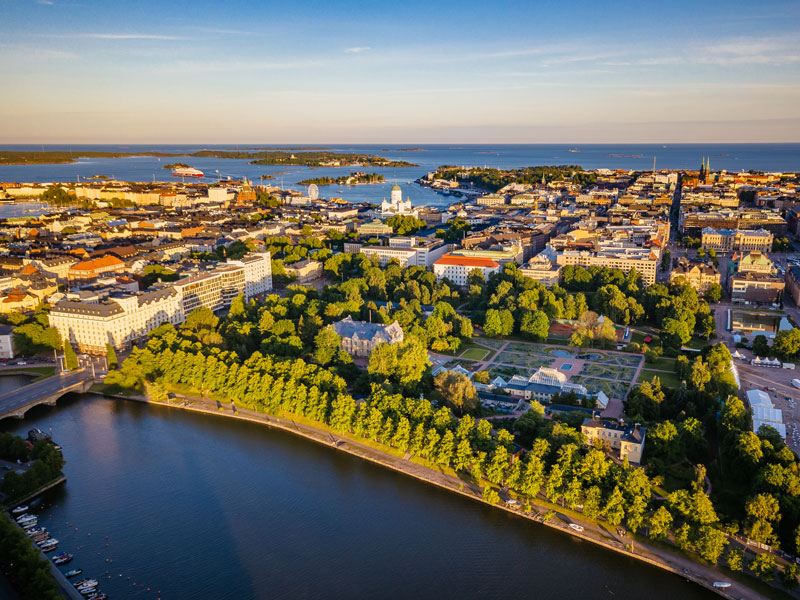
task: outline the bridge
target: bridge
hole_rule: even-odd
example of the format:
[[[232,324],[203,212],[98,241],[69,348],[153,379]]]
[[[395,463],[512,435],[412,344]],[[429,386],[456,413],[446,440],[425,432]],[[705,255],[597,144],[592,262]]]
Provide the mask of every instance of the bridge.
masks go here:
[[[42,404],[54,406],[59,398],[69,393],[86,393],[94,382],[91,369],[83,369],[71,372],[65,372],[30,384],[0,395],[0,420],[10,417],[23,418],[26,412],[33,407]]]

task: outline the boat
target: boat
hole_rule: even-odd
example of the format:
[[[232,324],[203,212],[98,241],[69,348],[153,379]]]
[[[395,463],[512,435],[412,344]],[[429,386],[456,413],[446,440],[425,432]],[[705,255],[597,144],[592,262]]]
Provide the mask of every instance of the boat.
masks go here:
[[[52,543],[41,546],[40,549],[42,552],[47,553],[54,551],[57,547],[58,545],[58,541],[56,540],[52,540]]]
[[[50,536],[48,532],[44,532],[32,537],[33,541],[38,544],[43,542],[50,538]]]
[[[41,533],[46,533],[46,529],[42,528],[28,528],[24,530],[26,531],[25,532],[29,537],[33,537]]]
[[[107,600],[108,596],[104,593],[101,592],[89,597],[88,600]]]
[[[178,167],[173,169],[171,173],[173,176],[180,177],[203,177],[204,173],[197,169],[190,167]]]
[[[713,587],[718,588],[727,588],[731,587],[731,583],[729,582],[718,581],[713,583]]]
[[[24,528],[36,526],[38,523],[38,518],[34,516],[28,516],[27,518],[17,521],[18,524]]]
[[[59,556],[53,557],[53,561],[55,565],[59,565],[68,563],[69,562],[73,559],[73,555],[68,553],[67,554]]]
[[[569,527],[576,531],[581,532],[585,531],[583,526],[572,523],[568,525],[570,526]]]
[[[58,542],[58,540],[54,538],[48,538],[40,542],[36,542],[38,547],[43,548],[49,546],[57,546]]]
[[[22,523],[22,522],[38,518],[34,515],[30,514],[24,514],[16,518],[16,522],[18,523]]]
[[[70,571],[66,573],[65,572],[65,577],[70,578],[78,575],[82,573],[82,569],[74,569]]]
[[[799,388],[800,388],[800,379],[792,379],[792,381],[791,382],[794,387]]]
[[[77,587],[78,591],[93,589],[97,587],[98,583],[96,580],[89,580],[84,584],[80,586]]]
[[[11,512],[14,514],[20,514],[25,512],[29,509],[28,505],[21,505],[14,508]]]
[[[90,588],[80,589],[78,590],[80,594],[84,596],[88,596],[95,595],[97,591],[97,587],[88,587]]]
[[[578,149],[568,149],[568,152],[573,153],[577,153],[581,151]]]

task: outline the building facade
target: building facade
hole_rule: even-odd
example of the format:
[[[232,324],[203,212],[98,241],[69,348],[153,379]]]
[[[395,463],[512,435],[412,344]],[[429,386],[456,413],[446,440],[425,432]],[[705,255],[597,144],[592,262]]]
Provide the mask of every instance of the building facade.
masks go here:
[[[591,445],[597,440],[602,441],[608,448],[618,451],[620,460],[627,458],[630,463],[639,464],[641,460],[645,444],[646,428],[638,424],[632,425],[627,425],[610,421],[605,421],[595,418],[587,418],[583,423],[581,429],[586,439],[586,444]]]
[[[433,263],[433,271],[436,276],[437,280],[447,279],[461,287],[466,287],[469,275],[472,271],[478,270],[486,280],[493,273],[498,273],[500,270],[500,264],[491,259],[462,256],[455,256],[451,254],[446,254]]]
[[[701,238],[701,243],[704,248],[712,248],[719,252],[738,252],[757,251],[765,253],[771,250],[774,237],[773,234],[763,229],[755,230],[740,230],[703,228]]]
[[[670,283],[680,278],[686,279],[684,280],[702,295],[713,284],[721,284],[721,276],[718,270],[712,263],[699,261],[691,261],[683,257],[677,260],[670,273]]]
[[[361,321],[355,321],[349,316],[344,319],[330,325],[341,338],[341,348],[353,357],[368,357],[377,346],[382,343],[395,344],[404,341],[404,333],[397,320],[389,325],[378,324]]]

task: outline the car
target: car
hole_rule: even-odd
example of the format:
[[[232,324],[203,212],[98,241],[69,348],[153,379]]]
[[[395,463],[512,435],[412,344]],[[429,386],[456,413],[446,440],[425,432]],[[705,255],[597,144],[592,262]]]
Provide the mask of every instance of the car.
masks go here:
[[[16,364],[21,365],[27,365],[27,362],[23,361],[20,361]]]

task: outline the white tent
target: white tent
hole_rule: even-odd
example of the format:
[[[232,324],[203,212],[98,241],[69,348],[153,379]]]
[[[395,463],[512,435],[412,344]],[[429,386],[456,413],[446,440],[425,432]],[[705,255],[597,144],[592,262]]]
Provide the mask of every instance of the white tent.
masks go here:
[[[747,395],[748,401],[751,407],[761,406],[770,408],[774,407],[772,402],[768,394],[762,390],[748,390]]]
[[[782,423],[782,410],[760,405],[752,406],[753,420],[757,420],[767,422]]]
[[[737,350],[736,349],[732,356],[735,358],[739,358],[739,359],[743,358],[743,355]]]
[[[781,437],[785,439],[787,435],[786,430],[785,424],[772,422],[760,421],[753,419],[753,431],[757,433],[759,429],[762,425],[767,425],[773,428],[778,432]]]

